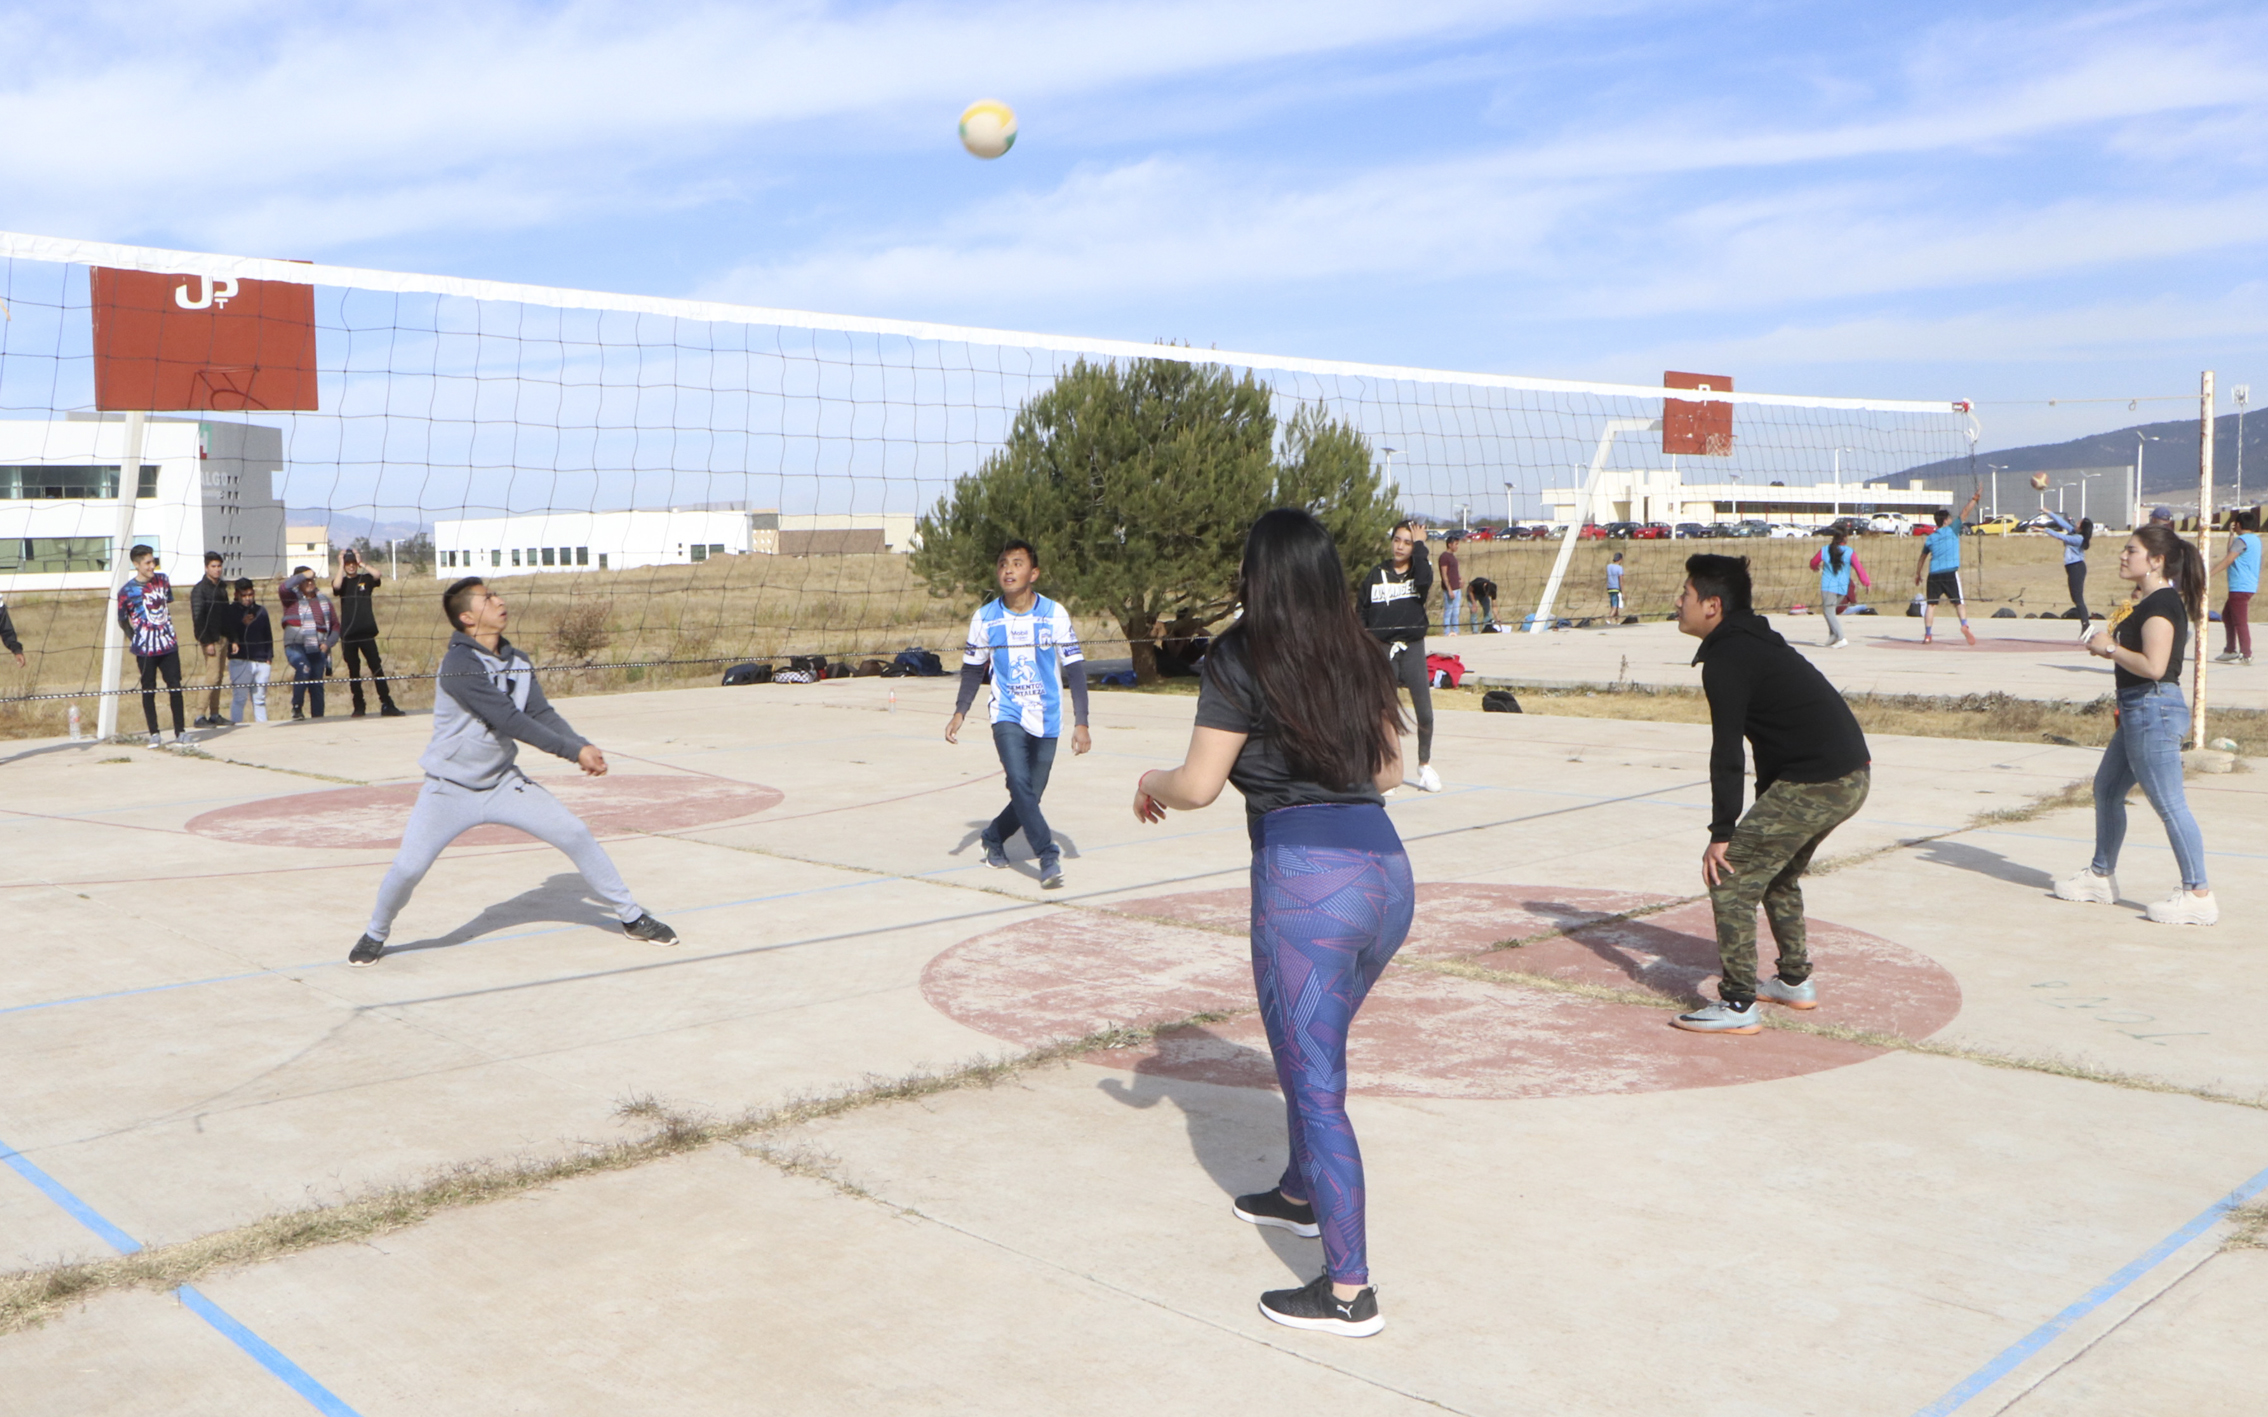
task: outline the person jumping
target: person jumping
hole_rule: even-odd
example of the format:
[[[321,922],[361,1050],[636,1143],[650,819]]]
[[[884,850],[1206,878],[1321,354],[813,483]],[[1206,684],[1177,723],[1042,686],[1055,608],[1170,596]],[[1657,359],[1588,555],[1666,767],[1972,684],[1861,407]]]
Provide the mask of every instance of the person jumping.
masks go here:
[[[676,944],[677,933],[640,907],[586,825],[516,764],[517,741],[570,761],[594,778],[609,770],[601,749],[579,736],[547,702],[529,658],[504,638],[508,607],[478,576],[452,582],[441,598],[445,619],[454,629],[437,676],[432,740],[419,762],[426,775],[395,858],[380,886],[370,923],[347,957],[352,966],[369,966],[380,960],[395,918],[445,847],[467,830],[489,823],[512,827],[567,853],[592,890],[614,909],[628,937],[661,945]]]
[[[1966,529],[1966,518],[1978,507],[1982,490],[1974,491],[1958,516],[1942,508],[1933,514],[1938,529],[1926,537],[1917,565],[1915,584],[1921,587],[1927,577],[1923,644],[1933,643],[1934,610],[1941,597],[1949,597],[1954,605],[1961,631],[1968,644],[1975,646],[1977,639],[1968,622],[1959,573],[1961,564],[1961,537]]]

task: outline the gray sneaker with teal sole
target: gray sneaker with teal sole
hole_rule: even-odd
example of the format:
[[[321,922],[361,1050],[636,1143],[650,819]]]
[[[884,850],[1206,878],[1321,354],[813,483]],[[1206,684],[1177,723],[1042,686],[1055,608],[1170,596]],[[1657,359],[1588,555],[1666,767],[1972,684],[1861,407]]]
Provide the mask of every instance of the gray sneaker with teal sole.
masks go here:
[[[1762,980],[1758,989],[1759,999],[1772,1001],[1796,1010],[1811,1010],[1818,1006],[1817,986],[1809,979],[1799,984],[1789,984],[1774,974]]]
[[[1689,1031],[1734,1034],[1756,1034],[1762,1030],[1760,1011],[1753,1001],[1744,1006],[1718,1001],[1696,1010],[1678,1015],[1671,1021],[1675,1027]]]

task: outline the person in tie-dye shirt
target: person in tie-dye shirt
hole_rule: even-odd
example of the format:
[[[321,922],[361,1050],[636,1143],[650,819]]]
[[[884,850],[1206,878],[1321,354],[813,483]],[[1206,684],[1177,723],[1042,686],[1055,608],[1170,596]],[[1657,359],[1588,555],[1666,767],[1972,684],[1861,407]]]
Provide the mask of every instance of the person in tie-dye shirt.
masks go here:
[[[169,694],[174,743],[185,742],[181,667],[176,633],[171,618],[172,587],[161,570],[152,546],[136,545],[129,551],[135,574],[120,589],[115,600],[119,622],[126,629],[139,671],[140,694],[151,747],[162,745],[155,691],[156,681],[162,676]]]

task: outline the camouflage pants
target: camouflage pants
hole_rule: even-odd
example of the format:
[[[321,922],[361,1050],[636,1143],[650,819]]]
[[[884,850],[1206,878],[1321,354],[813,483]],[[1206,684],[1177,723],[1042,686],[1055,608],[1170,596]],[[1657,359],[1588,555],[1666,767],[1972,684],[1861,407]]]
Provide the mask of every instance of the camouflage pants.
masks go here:
[[[1761,902],[1778,949],[1778,974],[1788,984],[1802,983],[1811,975],[1800,881],[1821,841],[1862,807],[1870,788],[1870,769],[1865,767],[1826,783],[1776,782],[1761,795],[1736,826],[1725,855],[1731,872],[1710,889],[1722,966],[1719,994],[1728,1002],[1744,1004],[1754,999],[1757,985],[1756,910]]]

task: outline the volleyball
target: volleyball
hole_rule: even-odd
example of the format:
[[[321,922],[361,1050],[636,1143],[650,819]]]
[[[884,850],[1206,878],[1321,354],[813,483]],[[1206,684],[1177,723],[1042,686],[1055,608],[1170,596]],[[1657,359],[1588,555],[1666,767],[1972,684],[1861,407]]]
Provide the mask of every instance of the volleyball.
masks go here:
[[[966,150],[978,158],[990,160],[1002,156],[1013,146],[1017,132],[1016,116],[1007,105],[996,100],[984,99],[971,104],[964,111],[959,120],[959,137]]]
[[[2045,471],[2032,474],[2030,481],[2032,487],[2036,490],[2045,491],[2050,485],[2050,475]]]

